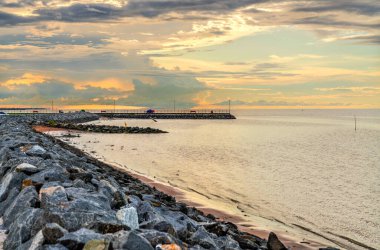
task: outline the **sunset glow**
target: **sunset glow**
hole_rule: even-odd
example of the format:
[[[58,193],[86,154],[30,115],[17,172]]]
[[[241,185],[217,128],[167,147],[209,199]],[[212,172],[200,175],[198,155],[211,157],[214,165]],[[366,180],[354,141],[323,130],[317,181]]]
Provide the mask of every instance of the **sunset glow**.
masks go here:
[[[380,29],[379,2],[374,0],[332,1],[275,1],[271,0],[225,1],[132,0],[128,1],[41,1],[0,1],[0,106],[49,107],[51,101],[62,108],[112,105],[114,100],[120,108],[138,107],[171,108],[174,98],[179,108],[226,108],[226,101],[230,99],[234,108],[380,108]]]

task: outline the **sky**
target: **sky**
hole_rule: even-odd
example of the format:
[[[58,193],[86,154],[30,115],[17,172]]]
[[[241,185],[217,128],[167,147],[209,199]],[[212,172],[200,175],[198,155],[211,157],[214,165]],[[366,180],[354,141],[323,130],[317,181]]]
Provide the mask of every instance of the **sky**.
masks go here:
[[[176,108],[226,108],[229,99],[234,108],[380,108],[380,0],[298,0],[294,1],[264,0],[62,0],[0,0],[0,107],[50,107],[52,100],[58,108],[98,108],[105,109],[115,102],[118,108],[146,107],[153,108],[172,108],[175,100]]]

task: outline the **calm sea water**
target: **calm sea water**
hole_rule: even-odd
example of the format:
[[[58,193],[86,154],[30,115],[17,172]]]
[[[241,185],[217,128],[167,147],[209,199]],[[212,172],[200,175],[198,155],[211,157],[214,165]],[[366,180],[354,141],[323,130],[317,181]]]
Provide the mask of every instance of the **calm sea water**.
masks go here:
[[[75,138],[70,141],[88,152],[96,151],[96,155],[106,161],[125,166],[129,169],[163,182],[168,183],[194,195],[199,201],[243,217],[256,229],[272,228],[300,239],[313,239],[351,249],[366,249],[361,244],[380,250],[380,110],[255,110],[253,111],[236,111],[238,120],[159,120],[155,122],[151,120],[106,120],[93,122],[99,124],[138,126],[150,126],[171,132],[167,134],[149,135],[112,135],[84,134],[79,138]],[[357,131],[354,130],[354,114],[357,118]],[[317,236],[307,231],[313,231],[321,236]]]

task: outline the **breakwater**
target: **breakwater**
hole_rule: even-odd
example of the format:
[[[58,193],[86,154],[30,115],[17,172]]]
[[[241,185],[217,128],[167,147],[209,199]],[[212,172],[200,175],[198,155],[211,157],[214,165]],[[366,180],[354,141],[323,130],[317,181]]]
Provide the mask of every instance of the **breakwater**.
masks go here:
[[[273,250],[286,249],[272,232],[267,240],[239,231],[236,225],[228,222],[217,221],[214,216],[205,214],[182,203],[177,203],[175,199],[145,184],[126,173],[117,170],[52,137],[34,132],[31,125],[44,121],[56,120],[62,122],[70,122],[97,119],[94,115],[84,113],[80,114],[33,116],[16,116],[0,117],[0,216],[7,233],[3,246],[5,250],[22,249],[266,249]]]
[[[99,133],[138,133],[149,134],[166,133],[168,132],[162,130],[149,127],[142,128],[140,127],[132,127],[112,126],[102,125],[82,124],[78,124],[70,122],[71,123],[54,122],[56,121],[50,120],[52,121],[40,123],[42,125],[50,127],[66,129],[82,131],[88,132]]]
[[[229,113],[155,113],[151,114],[143,113],[98,113],[96,114],[102,117],[114,118],[135,119],[211,119],[209,120],[216,119],[236,119],[236,117]]]

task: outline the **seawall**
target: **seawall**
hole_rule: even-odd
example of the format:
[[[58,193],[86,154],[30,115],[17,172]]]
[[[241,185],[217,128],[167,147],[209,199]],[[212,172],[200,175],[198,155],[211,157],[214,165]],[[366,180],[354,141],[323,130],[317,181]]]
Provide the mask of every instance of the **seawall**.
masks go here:
[[[198,210],[178,202],[171,196],[165,194],[145,184],[124,172],[119,171],[54,138],[33,131],[31,125],[44,121],[54,120],[62,122],[80,122],[98,119],[95,115],[84,113],[75,114],[14,116],[0,117],[0,215],[7,233],[3,248],[7,250],[20,249],[224,249],[286,249],[275,235],[271,234],[268,241],[259,237],[239,231],[236,225],[228,222],[217,221],[214,216],[204,214]]]

